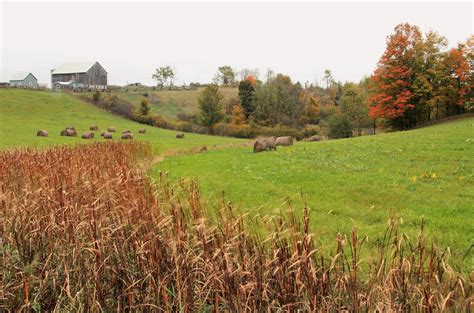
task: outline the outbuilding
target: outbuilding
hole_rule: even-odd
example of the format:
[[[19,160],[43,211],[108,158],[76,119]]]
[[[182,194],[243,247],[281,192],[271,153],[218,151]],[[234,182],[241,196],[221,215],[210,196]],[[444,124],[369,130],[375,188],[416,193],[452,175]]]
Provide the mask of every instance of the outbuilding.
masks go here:
[[[37,78],[30,72],[21,72],[23,73],[18,73],[12,76],[10,80],[9,81],[10,86],[13,87],[33,88],[37,88],[38,86]]]

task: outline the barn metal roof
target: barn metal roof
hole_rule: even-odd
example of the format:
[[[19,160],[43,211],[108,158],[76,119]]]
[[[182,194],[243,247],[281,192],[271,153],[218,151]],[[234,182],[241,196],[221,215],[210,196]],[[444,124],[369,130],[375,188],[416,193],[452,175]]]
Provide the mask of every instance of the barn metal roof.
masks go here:
[[[17,73],[13,75],[12,76],[10,80],[15,81],[20,81],[24,80],[27,76],[31,74],[30,72],[19,72],[21,73]],[[33,77],[35,76],[32,73]]]
[[[96,62],[95,61],[93,62],[88,62],[68,63],[62,64],[52,71],[52,74],[63,74],[80,73],[84,73],[88,71]]]

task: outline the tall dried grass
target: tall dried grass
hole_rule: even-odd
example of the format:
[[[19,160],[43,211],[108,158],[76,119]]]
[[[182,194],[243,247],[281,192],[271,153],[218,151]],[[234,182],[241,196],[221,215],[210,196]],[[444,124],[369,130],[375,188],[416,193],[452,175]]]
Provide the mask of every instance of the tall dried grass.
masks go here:
[[[316,247],[309,228],[309,214],[306,208],[301,222],[295,216],[252,219],[258,226],[266,229],[264,238],[249,230],[249,218],[236,214],[230,205],[224,205],[215,223],[208,218],[196,184],[172,186],[164,176],[155,184],[135,164],[152,157],[149,148],[142,142],[124,143],[99,143],[71,148],[59,147],[44,151],[28,150],[13,150],[0,153],[0,308],[8,311],[51,310],[84,311],[261,311],[265,310],[306,311],[395,311],[472,310],[473,283],[446,265],[444,253],[424,245],[422,235],[413,244],[397,233],[395,222],[389,228],[380,244],[375,263],[358,257],[365,240],[359,238],[355,229],[349,237],[338,235],[333,256],[326,255]]]

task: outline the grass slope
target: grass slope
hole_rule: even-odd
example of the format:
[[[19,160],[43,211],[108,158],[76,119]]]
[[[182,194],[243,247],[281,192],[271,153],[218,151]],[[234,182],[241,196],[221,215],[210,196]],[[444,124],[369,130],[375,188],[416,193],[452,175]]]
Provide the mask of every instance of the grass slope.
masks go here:
[[[198,113],[198,98],[203,88],[199,88],[195,90],[167,90],[147,91],[151,96],[152,103],[150,105],[152,115],[161,115],[167,118],[176,119],[179,113],[196,114]],[[134,104],[138,107],[143,99],[144,90],[136,90],[132,87],[129,87],[128,91],[122,91],[118,92],[118,96]],[[237,88],[225,87],[220,87],[219,91],[223,96],[223,103],[226,104],[233,98],[237,98],[238,94]],[[154,103],[152,102],[159,99],[159,103]]]
[[[47,91],[35,91],[16,89],[0,89],[0,149],[24,146],[44,147],[55,144],[71,144],[89,142],[80,138],[80,134],[87,131],[92,124],[97,124],[99,129],[94,140],[103,140],[99,135],[101,131],[110,126],[116,127],[117,131],[114,137],[118,139],[122,130],[130,129],[138,140],[146,140],[152,143],[155,148],[162,152],[171,150],[191,148],[205,144],[209,146],[243,142],[242,140],[231,138],[201,135],[197,134],[186,134],[186,138],[182,140],[174,138],[176,132],[142,125],[114,115],[81,101],[67,93]],[[60,131],[69,125],[74,125],[78,131],[78,137],[60,137]],[[50,137],[37,137],[36,132],[40,129],[47,129]],[[139,128],[147,128],[147,133],[143,135],[137,132]]]
[[[297,142],[293,147],[279,147],[278,151],[253,154],[250,148],[234,148],[166,159],[155,167],[151,174],[156,177],[158,170],[168,170],[173,178],[188,177],[197,179],[204,195],[211,203],[220,201],[222,191],[239,208],[255,213],[270,214],[289,207],[288,202],[299,211],[306,203],[312,210],[312,224],[316,234],[323,242],[332,240],[338,232],[349,233],[354,225],[372,241],[383,232],[391,215],[395,213],[403,223],[402,230],[415,237],[418,233],[423,216],[425,220],[427,233],[442,245],[451,247],[458,261],[462,260],[470,266],[474,265],[474,247],[468,256],[463,256],[474,243],[474,174],[474,118],[416,130],[341,140],[312,143]]]

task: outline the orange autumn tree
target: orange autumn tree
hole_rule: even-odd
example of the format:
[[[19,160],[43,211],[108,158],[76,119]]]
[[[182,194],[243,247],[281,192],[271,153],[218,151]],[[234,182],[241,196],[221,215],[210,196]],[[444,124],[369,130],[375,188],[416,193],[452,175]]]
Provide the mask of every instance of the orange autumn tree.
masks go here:
[[[443,37],[432,31],[422,35],[418,27],[407,24],[400,24],[395,29],[394,33],[387,38],[387,47],[370,79],[370,91],[372,95],[368,100],[370,107],[369,116],[374,119],[382,118],[389,127],[397,129],[404,129],[436,119],[465,112],[466,104],[472,102],[473,69],[472,54],[472,38],[465,44],[461,44],[456,48],[446,51],[447,40]]]
[[[299,101],[302,106],[302,110],[300,114],[299,121],[300,125],[312,124],[316,124],[319,122],[320,108],[320,98],[314,95],[313,93],[306,89],[303,89],[300,93],[299,97]]]
[[[468,98],[471,86],[471,64],[469,61],[469,53],[473,53],[463,44],[460,44],[459,46],[448,51],[445,60],[445,67],[447,71],[448,82],[447,86],[451,87],[452,92],[450,99],[447,103],[447,114],[450,115],[458,113],[464,109],[464,105]]]
[[[411,101],[413,96],[412,84],[415,78],[417,62],[417,49],[420,45],[422,40],[422,34],[416,26],[412,26],[408,24],[400,24],[395,29],[395,33],[389,36],[387,40],[387,48],[382,56],[374,73],[371,77],[372,83],[372,91],[373,95],[369,100],[370,106],[369,116],[374,119],[377,118],[383,118],[389,121],[392,126],[403,128],[406,126],[407,120],[405,113],[415,107]]]
[[[245,121],[245,112],[243,108],[240,104],[241,103],[236,103],[236,104],[232,106],[232,125],[234,126],[238,126],[242,125]]]

